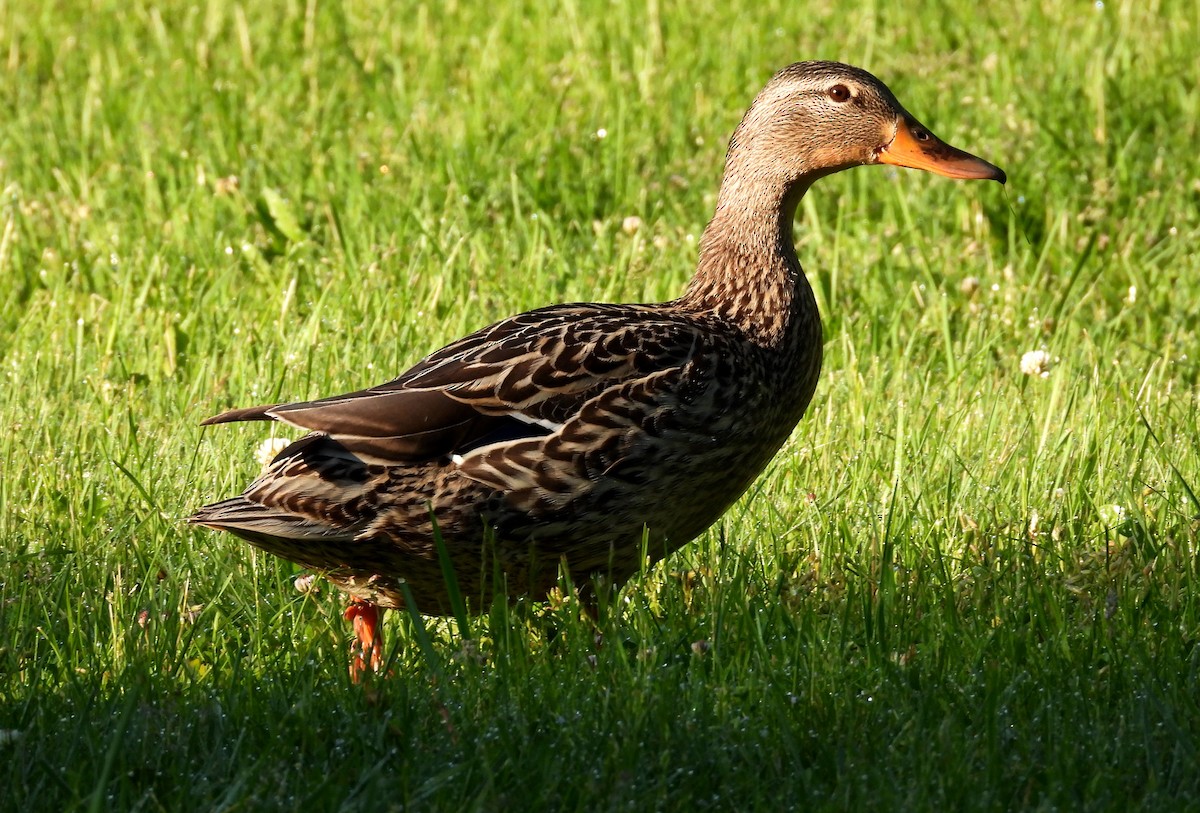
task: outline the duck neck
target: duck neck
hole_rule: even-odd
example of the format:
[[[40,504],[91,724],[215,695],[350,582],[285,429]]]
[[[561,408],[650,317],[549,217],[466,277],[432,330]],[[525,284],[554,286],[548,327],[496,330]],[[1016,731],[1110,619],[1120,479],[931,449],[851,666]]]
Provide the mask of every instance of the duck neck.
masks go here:
[[[763,178],[747,183],[743,173],[726,172],[714,216],[701,237],[697,271],[680,302],[693,309],[713,313],[736,328],[750,340],[765,347],[779,348],[815,331],[819,338],[820,324],[815,299],[796,256],[793,238],[793,221],[797,206],[812,180],[805,179],[789,185]]]

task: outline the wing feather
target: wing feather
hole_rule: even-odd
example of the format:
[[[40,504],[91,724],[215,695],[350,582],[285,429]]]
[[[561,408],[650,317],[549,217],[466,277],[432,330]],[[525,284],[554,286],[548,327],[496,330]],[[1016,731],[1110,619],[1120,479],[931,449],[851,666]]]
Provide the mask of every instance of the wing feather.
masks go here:
[[[462,454],[485,445],[543,436],[560,428],[592,398],[614,385],[684,366],[705,340],[706,332],[693,322],[642,306],[589,304],[553,306],[507,319],[476,332],[433,353],[393,381],[369,389],[318,400],[234,409],[203,421],[207,424],[270,419],[326,435],[366,462],[388,465],[423,461]]]

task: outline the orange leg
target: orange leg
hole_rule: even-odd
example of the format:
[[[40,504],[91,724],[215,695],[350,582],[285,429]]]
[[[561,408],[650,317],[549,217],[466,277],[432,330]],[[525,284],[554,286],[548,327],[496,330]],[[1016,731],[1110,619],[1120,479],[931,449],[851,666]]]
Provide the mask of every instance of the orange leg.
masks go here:
[[[360,599],[354,599],[343,615],[346,619],[352,621],[355,639],[351,647],[352,658],[350,666],[350,675],[353,682],[359,683],[368,671],[377,673],[382,669],[383,653],[382,627],[380,621],[384,610],[376,605]]]

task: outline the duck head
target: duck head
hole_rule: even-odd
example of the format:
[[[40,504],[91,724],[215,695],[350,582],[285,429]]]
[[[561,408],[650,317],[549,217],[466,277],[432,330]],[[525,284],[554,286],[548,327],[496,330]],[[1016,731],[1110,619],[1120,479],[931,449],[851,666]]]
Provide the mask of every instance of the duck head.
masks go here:
[[[856,165],[885,164],[920,169],[953,178],[1006,181],[1005,173],[995,165],[943,142],[906,110],[883,83],[863,69],[835,62],[798,62],[778,72],[756,98],[732,137],[726,162],[726,183],[738,188],[771,186],[788,198],[797,198],[815,179]]]

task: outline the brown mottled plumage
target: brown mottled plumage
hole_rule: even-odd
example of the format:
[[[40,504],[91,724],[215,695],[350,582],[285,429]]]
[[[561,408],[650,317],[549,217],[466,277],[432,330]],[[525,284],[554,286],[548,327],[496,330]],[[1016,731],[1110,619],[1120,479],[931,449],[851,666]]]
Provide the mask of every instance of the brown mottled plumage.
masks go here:
[[[265,550],[321,572],[358,600],[386,607],[403,606],[400,582],[406,583],[420,612],[450,612],[433,537],[432,510],[463,591],[477,610],[491,601],[495,574],[502,574],[509,596],[544,597],[556,581],[560,562],[581,588],[600,575],[618,585],[637,571],[644,551],[656,561],[700,534],[744,492],[788,437],[813,395],[821,363],[822,337],[817,306],[793,250],[792,223],[798,201],[816,178],[854,166],[881,162],[926,169],[954,177],[1005,180],[1000,169],[940,142],[906,112],[882,83],[861,69],[830,62],[804,62],[783,69],[758,95],[731,139],[716,211],[701,240],[698,270],[682,298],[651,305],[571,304],[547,307],[500,321],[437,351],[389,384],[317,401],[232,410],[205,423],[272,419],[312,431],[285,449],[243,495],[202,508],[190,521],[236,534]]]

